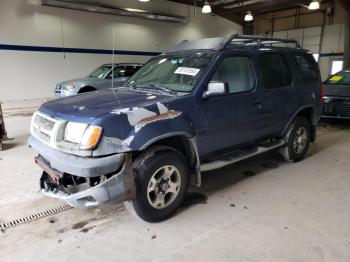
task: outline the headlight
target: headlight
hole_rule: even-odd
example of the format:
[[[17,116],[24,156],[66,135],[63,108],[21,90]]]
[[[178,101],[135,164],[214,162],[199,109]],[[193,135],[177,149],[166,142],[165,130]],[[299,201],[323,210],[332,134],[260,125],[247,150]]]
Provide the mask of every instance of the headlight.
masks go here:
[[[101,137],[102,133],[102,128],[97,126],[94,126],[90,125],[86,130],[81,140],[80,145],[80,149],[91,149],[95,147],[98,143]]]
[[[76,87],[72,84],[68,84],[66,85],[65,85],[61,88],[64,90],[69,91],[73,91],[75,88]]]
[[[66,126],[64,138],[64,140],[72,143],[79,144],[79,148],[83,150],[86,150],[91,149],[95,147],[99,141],[102,134],[102,128],[97,126],[89,125],[81,123],[69,122]]]

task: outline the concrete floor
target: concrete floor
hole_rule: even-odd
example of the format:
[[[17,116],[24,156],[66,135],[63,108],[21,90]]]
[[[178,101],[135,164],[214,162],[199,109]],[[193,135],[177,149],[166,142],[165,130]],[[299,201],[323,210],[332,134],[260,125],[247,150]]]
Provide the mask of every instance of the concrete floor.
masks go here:
[[[112,204],[101,209],[89,210],[70,209],[61,213],[12,228],[0,234],[0,261],[51,261],[206,261],[318,261],[350,261],[350,123],[319,127],[317,143],[313,144],[306,159],[296,164],[285,163],[275,151],[214,172],[206,173],[203,178],[203,187],[195,193],[190,194],[183,208],[172,218],[162,223],[150,224],[137,220],[129,214],[122,205]],[[5,146],[6,151],[0,152],[0,222],[8,221],[61,205],[58,201],[41,196],[38,192],[39,169],[33,162],[34,153],[25,146],[31,117],[26,116],[10,115],[5,119],[9,135],[17,138]]]

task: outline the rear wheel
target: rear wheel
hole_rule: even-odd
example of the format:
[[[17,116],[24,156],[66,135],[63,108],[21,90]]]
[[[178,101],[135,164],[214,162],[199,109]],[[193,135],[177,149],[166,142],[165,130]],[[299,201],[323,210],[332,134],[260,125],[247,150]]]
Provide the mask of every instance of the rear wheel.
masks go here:
[[[136,199],[134,200],[125,202],[126,208],[134,215],[148,222],[156,222],[164,220],[168,218],[179,208],[182,203],[188,188],[189,182],[189,169],[186,161],[181,153],[175,150],[168,148],[164,148],[159,150],[150,150],[136,159],[133,164],[133,170],[136,177],[135,178],[137,191]]]
[[[306,154],[310,144],[311,133],[311,129],[309,121],[302,117],[297,117],[293,122],[289,128],[287,132],[285,137],[286,145],[282,147],[280,151],[285,160],[291,162],[297,162],[303,159]]]

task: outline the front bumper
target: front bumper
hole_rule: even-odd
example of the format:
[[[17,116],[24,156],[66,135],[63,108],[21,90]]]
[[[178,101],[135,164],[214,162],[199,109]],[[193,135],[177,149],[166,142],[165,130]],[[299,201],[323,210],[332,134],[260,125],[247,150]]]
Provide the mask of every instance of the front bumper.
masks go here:
[[[350,119],[350,97],[324,97],[324,103],[322,115],[322,118],[326,118],[345,119]]]
[[[76,92],[72,92],[64,90],[55,90],[55,98],[62,98],[74,95],[76,95]]]
[[[28,145],[40,154],[36,161],[40,161],[40,166],[44,171],[40,183],[42,193],[51,197],[57,198],[62,200],[74,207],[81,208],[95,207],[101,204],[112,201],[121,202],[133,199],[136,194],[135,182],[131,168],[131,156],[128,154],[118,154],[110,156],[98,158],[87,158],[70,155],[50,148],[33,137],[29,137]],[[104,180],[93,186],[79,190],[75,187],[66,186],[62,181],[66,179],[64,176],[73,176],[77,180],[82,179],[87,182],[93,179],[104,177]],[[58,179],[52,179],[52,176],[56,176]]]

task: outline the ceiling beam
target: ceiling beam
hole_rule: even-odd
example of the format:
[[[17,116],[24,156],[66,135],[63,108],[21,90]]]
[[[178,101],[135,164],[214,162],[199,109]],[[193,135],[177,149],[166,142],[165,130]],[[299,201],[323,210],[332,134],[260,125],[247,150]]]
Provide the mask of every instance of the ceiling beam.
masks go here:
[[[348,0],[338,0],[341,6],[347,11],[349,11],[350,9],[350,1]]]
[[[241,25],[243,24],[243,18],[239,16],[236,15],[238,14],[234,14],[228,9],[221,8],[218,6],[212,6],[213,13],[223,17],[231,21]],[[169,1],[187,5],[194,6],[194,0],[167,0]],[[198,7],[202,7],[204,3],[204,1],[196,1],[196,6]]]
[[[236,13],[240,12],[244,12],[248,10],[250,11],[263,10],[269,9],[271,10],[280,8],[286,6],[296,6],[300,3],[304,3],[306,1],[300,0],[301,1],[289,0],[265,0],[267,1],[240,6],[228,9],[231,12]]]

